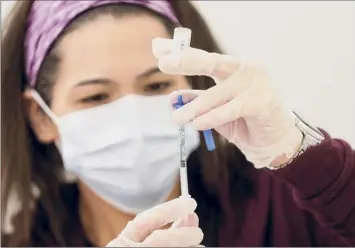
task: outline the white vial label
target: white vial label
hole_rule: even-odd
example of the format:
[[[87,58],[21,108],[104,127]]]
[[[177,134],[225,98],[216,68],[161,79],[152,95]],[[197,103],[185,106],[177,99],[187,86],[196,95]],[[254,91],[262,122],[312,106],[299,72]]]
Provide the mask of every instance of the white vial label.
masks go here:
[[[174,36],[173,38],[175,46],[174,49],[177,52],[182,51],[188,47],[190,46],[191,38],[191,30],[187,28],[179,27],[174,29]]]

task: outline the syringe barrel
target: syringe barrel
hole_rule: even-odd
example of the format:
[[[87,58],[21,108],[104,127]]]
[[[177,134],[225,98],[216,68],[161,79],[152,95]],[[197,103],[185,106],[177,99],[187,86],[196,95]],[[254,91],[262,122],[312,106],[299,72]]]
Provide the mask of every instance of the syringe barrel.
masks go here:
[[[187,172],[187,168],[186,166],[184,167],[180,167],[180,176],[181,192],[181,196],[184,197],[190,197],[188,189],[188,183]]]
[[[187,155],[186,146],[185,129],[185,125],[181,125],[179,129],[180,141],[180,160],[181,166],[186,166]]]

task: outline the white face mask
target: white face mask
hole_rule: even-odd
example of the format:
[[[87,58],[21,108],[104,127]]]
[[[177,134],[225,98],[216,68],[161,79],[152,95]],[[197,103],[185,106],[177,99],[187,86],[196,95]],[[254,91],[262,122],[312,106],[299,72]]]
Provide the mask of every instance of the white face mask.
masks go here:
[[[60,141],[59,149],[61,153],[65,169],[79,178],[100,197],[114,206],[126,212],[135,214],[150,208],[165,201],[171,192],[178,178],[179,170],[179,139],[178,126],[173,123],[171,119],[172,110],[168,96],[149,96],[129,95],[110,103],[96,107],[71,113],[57,118],[44,102],[37,92],[32,91],[34,98],[56,125],[59,131]],[[189,125],[186,126],[187,155],[191,154],[198,147],[200,142],[198,132]]]

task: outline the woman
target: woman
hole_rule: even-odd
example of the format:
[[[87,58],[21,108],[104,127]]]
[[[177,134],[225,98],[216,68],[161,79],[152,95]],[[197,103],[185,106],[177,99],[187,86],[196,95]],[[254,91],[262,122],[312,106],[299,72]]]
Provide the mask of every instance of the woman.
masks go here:
[[[3,209],[2,218],[7,226],[1,233],[5,246],[103,246],[120,234],[110,245],[115,246],[197,246],[202,238],[195,210],[204,235],[202,244],[208,246],[341,246],[354,245],[355,205],[355,174],[354,153],[346,142],[332,139],[326,134],[295,126],[287,111],[272,89],[265,72],[258,67],[238,62],[220,54],[218,47],[201,17],[187,1],[113,1],[19,1],[13,12],[2,43],[3,58],[2,73],[2,145],[2,163]],[[193,199],[174,199],[180,196],[176,158],[176,130],[169,117],[169,106],[166,96],[174,90],[192,88],[204,91],[178,91],[188,104],[174,113],[173,118],[179,124],[193,122],[187,126],[189,190]],[[171,40],[173,29],[180,24],[193,30],[192,46],[203,50],[189,49],[178,58],[171,52]],[[203,130],[216,127],[215,139],[217,150],[208,153],[196,134],[196,129]],[[69,182],[63,171],[74,174],[75,182]],[[16,199],[22,207],[16,210],[10,205]],[[163,230],[156,230],[172,221],[173,227]],[[153,53],[158,59],[159,68],[150,48],[153,39]],[[176,98],[176,92],[170,96],[173,103]],[[266,169],[254,170],[253,166]]]

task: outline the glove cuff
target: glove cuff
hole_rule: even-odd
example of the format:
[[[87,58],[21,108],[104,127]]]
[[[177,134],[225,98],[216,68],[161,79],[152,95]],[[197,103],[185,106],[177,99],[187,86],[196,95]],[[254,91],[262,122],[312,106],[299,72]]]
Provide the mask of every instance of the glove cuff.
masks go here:
[[[292,126],[283,138],[277,143],[267,147],[259,147],[257,148],[244,145],[241,149],[249,162],[253,163],[254,167],[258,169],[266,167],[270,169],[276,169],[281,168],[280,166],[276,167],[271,166],[272,162],[282,157],[287,161],[292,160],[297,152],[302,140],[302,133],[294,126]],[[289,163],[283,163],[282,167],[286,166]]]

